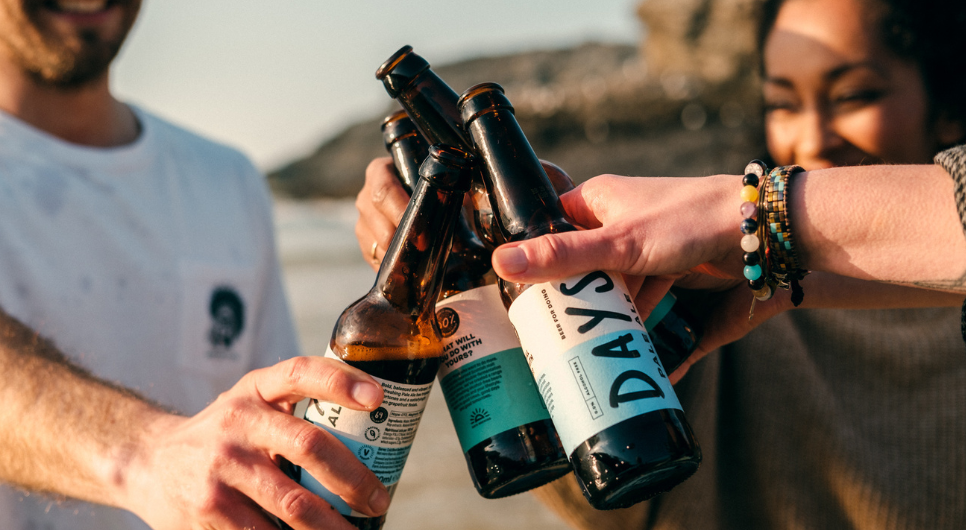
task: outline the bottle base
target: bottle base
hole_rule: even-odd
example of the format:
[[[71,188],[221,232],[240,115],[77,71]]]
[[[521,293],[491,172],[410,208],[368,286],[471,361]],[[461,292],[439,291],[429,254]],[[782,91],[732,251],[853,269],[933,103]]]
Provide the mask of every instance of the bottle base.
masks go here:
[[[372,518],[364,517],[360,517],[344,516],[347,521],[353,526],[361,530],[380,530],[384,524],[386,519],[386,515]],[[279,527],[283,530],[294,530],[293,528],[283,521],[277,520]]]
[[[489,499],[504,498],[542,486],[571,472],[571,464],[560,443],[552,423],[548,420],[542,420],[502,432],[472,447],[464,455],[475,486],[482,497]]]
[[[353,526],[361,530],[380,530],[384,524],[386,519],[386,514],[379,517],[359,517],[345,516],[345,519]]]
[[[593,507],[601,510],[625,508],[670,490],[695,473],[701,461],[701,452],[681,411],[668,409],[650,412],[624,421],[604,430],[578,446],[571,456],[576,475],[585,496]]]

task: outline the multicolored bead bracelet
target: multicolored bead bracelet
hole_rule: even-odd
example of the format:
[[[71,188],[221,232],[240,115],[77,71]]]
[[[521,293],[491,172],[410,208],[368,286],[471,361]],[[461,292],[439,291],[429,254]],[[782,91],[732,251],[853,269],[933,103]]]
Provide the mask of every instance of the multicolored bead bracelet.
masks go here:
[[[787,166],[776,168],[769,172],[766,165],[761,160],[754,160],[745,167],[745,175],[742,180],[741,203],[740,211],[743,218],[740,228],[743,235],[741,242],[744,266],[743,273],[754,295],[748,320],[753,318],[755,301],[769,301],[777,287],[792,289],[792,302],[797,307],[801,302],[804,294],[798,282],[809,272],[799,267],[801,261],[798,257],[787,212],[791,176],[804,170],[798,166]],[[763,181],[760,192],[758,185]]]

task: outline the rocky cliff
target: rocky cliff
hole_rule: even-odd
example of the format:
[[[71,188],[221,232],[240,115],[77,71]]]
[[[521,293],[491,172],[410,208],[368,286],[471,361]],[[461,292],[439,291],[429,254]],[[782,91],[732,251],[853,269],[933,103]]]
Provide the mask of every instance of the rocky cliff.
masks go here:
[[[502,84],[516,109],[516,115],[538,155],[561,166],[578,182],[602,173],[679,176],[741,171],[748,159],[763,156],[760,110],[754,55],[754,0],[646,0],[637,10],[649,32],[640,48],[589,43],[571,49],[527,52],[508,56],[478,58],[448,65],[434,65],[434,70],[458,92],[478,82],[493,81]],[[351,126],[311,154],[271,173],[269,182],[275,193],[291,197],[352,196],[361,188],[366,164],[374,157],[385,156],[379,129],[380,120],[395,107],[388,103],[384,111],[368,121]]]

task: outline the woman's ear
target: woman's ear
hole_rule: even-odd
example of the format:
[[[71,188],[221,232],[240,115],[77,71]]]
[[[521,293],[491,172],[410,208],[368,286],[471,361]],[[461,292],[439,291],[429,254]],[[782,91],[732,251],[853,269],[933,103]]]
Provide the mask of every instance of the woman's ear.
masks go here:
[[[944,111],[937,118],[934,125],[934,131],[939,145],[946,147],[962,144],[966,139],[966,130],[962,121],[950,118],[949,113]]]

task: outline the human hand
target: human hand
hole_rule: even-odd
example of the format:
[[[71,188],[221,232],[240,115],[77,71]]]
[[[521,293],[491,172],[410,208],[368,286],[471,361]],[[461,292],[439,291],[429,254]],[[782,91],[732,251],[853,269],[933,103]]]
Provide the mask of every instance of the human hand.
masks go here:
[[[355,204],[359,214],[355,228],[355,232],[360,249],[364,257],[373,269],[377,270],[408,204],[410,197],[398,180],[391,156],[373,159],[366,169],[365,184],[357,195]]]
[[[718,176],[702,178],[633,178],[604,175],[585,182],[574,191],[561,196],[561,203],[574,222],[587,230],[548,235],[532,240],[503,245],[493,253],[494,268],[501,277],[514,282],[535,283],[600,269],[622,272],[641,314],[648,315],[672,284],[702,291],[705,326],[704,336],[690,363],[721,345],[741,337],[768,317],[784,310],[781,304],[759,304],[754,321],[747,321],[752,294],[743,283],[739,225],[742,219],[737,199],[741,176]],[[671,379],[678,380],[689,367],[687,362]]]
[[[601,175],[583,183],[574,190],[559,197],[564,209],[574,222],[587,230],[552,234],[531,240],[505,244],[493,252],[494,266],[500,276],[511,282],[535,283],[600,269],[616,271],[635,276],[680,275],[691,270],[715,277],[733,279],[741,276],[741,253],[736,236],[741,219],[736,200],[741,177],[723,175],[703,178],[642,178]]]
[[[126,483],[127,498],[118,504],[138,515],[154,529],[277,529],[264,512],[271,513],[297,530],[325,528],[349,530],[353,527],[321,498],[297,484],[279,469],[280,457],[300,466],[356,510],[373,516],[384,514],[390,501],[386,488],[337,438],[311,423],[291,415],[296,403],[306,396],[336,403],[357,410],[374,410],[383,399],[381,386],[363,372],[337,361],[316,357],[299,357],[251,372],[204,410],[190,418],[161,413],[145,419],[145,433],[130,462],[126,475],[117,479]]]
[[[719,291],[705,291],[675,290],[679,300],[684,301],[688,309],[701,325],[702,335],[695,349],[669,377],[672,384],[676,384],[694,364],[713,351],[745,336],[761,324],[783,312],[793,308],[789,291],[778,289],[772,298],[766,302],[756,301],[752,317],[751,310],[753,294],[744,281],[731,281],[732,287]]]
[[[399,181],[391,157],[385,157],[372,160],[366,170],[365,184],[358,194],[355,202],[359,215],[355,228],[355,232],[361,253],[374,270],[378,270],[381,260],[389,246],[393,235],[407,207],[410,197]],[[548,161],[541,161],[548,176],[556,191],[560,194],[574,189],[573,181],[563,169]],[[479,205],[482,209],[489,209],[489,204]],[[492,216],[489,210],[483,217]]]

